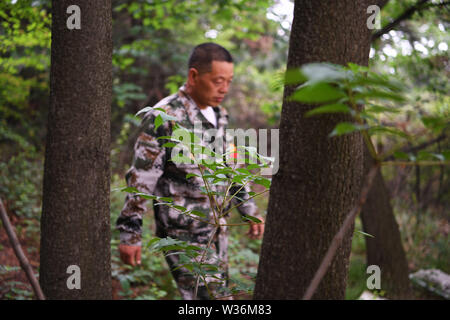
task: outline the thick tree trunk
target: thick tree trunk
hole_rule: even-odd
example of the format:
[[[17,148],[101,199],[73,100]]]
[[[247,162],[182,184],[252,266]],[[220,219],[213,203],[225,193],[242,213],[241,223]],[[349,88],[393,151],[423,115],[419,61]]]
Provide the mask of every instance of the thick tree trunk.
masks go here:
[[[386,291],[389,298],[394,299],[408,299],[413,298],[408,275],[408,265],[403,247],[399,228],[394,216],[393,210],[390,203],[390,197],[381,173],[379,169],[373,181],[372,187],[361,212],[361,216],[364,232],[373,235],[374,237],[366,237],[367,265],[379,265],[381,272],[381,290]],[[369,153],[367,148],[365,148],[365,172],[367,173],[373,165],[373,160]]]
[[[338,122],[350,119],[345,115],[327,115],[315,118],[303,118],[304,113],[314,107],[284,100],[280,126],[280,165],[278,173],[273,177],[264,237],[254,295],[254,299],[301,299],[311,281],[333,238],[348,213],[354,206],[359,195],[363,171],[363,157],[362,140],[360,134],[352,134],[330,139],[328,135]],[[326,61],[344,65],[350,62],[367,66],[369,56],[371,31],[366,26],[367,15],[366,11],[371,1],[354,1],[350,0],[334,1],[295,1],[294,18],[291,33],[288,61],[288,68],[296,67],[306,63]],[[349,231],[313,298],[318,299],[344,299],[352,233]],[[285,87],[285,98],[293,92],[293,88]]]
[[[112,88],[112,37],[111,0],[53,0],[52,5],[52,32],[50,106],[45,160],[43,206],[41,225],[41,253],[40,282],[47,299],[111,299],[109,194],[110,188],[110,111]],[[70,5],[78,5],[81,10],[81,29],[68,30],[66,22],[71,15],[65,12]],[[81,273],[81,289],[69,289],[66,283],[72,284],[77,283],[68,278],[75,273],[66,273],[71,265],[79,266]]]

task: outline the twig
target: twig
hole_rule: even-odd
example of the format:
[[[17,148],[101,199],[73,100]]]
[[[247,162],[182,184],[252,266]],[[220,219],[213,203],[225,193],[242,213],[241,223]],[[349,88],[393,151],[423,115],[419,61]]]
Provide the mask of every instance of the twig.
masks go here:
[[[390,23],[382,28],[382,29],[376,32],[372,35],[372,41],[373,41],[379,38],[384,34],[387,33],[394,28],[403,21],[408,19],[416,12],[421,10],[425,8],[424,4],[425,4],[430,0],[419,0],[416,4],[405,10],[403,13]]]
[[[403,148],[399,151],[403,152],[408,153],[413,153],[419,151],[428,147],[443,140],[448,137],[447,136],[445,132],[439,136],[434,139],[425,142],[419,145],[413,147]],[[385,161],[393,160],[396,158],[392,155],[388,155],[390,156],[384,156]],[[393,148],[393,150],[391,153],[398,151],[398,148]]]
[[[357,215],[360,211],[366,200],[372,184],[374,178],[379,166],[375,164],[370,170],[366,178],[366,181],[363,189],[362,190],[358,204],[350,211],[341,227],[334,237],[329,248],[313,278],[303,297],[303,300],[310,300],[317,288],[325,274],[328,268],[331,263],[334,256],[348,230],[353,223]]]
[[[216,227],[211,234],[210,238],[208,242],[207,246],[204,251],[200,260],[200,264],[202,264],[204,259],[206,255],[206,253],[209,249],[211,245],[213,239],[218,229],[218,227]],[[198,290],[199,284],[200,274],[197,275],[195,290],[194,288],[194,299],[198,298],[197,297]],[[204,280],[205,285],[209,293],[209,289],[206,280]]]
[[[255,194],[254,195],[249,197],[245,202],[240,202],[236,205],[227,210],[222,216],[224,216],[230,212],[234,209],[238,207],[243,204],[249,200],[253,198],[269,191],[269,189],[267,189],[259,193]]]
[[[373,34],[371,40],[372,42],[376,40],[393,29],[403,21],[408,19],[412,17],[414,13],[430,8],[437,8],[444,7],[450,5],[450,1],[437,3],[426,3],[430,0],[421,0],[411,7],[407,9],[399,16],[391,22],[378,31]]]
[[[29,262],[22,249],[15,232],[10,222],[2,201],[0,198],[0,216],[11,244],[15,253],[15,254],[19,261],[22,268],[25,272],[28,279],[33,289],[34,293],[38,300],[45,300],[45,298],[41,288],[33,272],[33,270]]]
[[[450,161],[433,161],[429,160],[427,161],[423,160],[425,161],[384,161],[380,162],[380,165],[385,166],[416,166],[418,165],[423,166],[439,166],[450,165]]]

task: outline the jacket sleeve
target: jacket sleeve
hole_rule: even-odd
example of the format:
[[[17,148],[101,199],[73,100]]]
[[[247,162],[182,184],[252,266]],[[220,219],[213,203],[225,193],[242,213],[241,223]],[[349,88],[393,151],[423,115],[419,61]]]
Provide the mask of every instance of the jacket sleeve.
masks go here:
[[[153,195],[158,180],[163,173],[166,159],[166,150],[162,145],[167,141],[164,139],[157,139],[157,137],[169,135],[169,123],[165,122],[155,131],[154,121],[156,116],[154,113],[148,113],[144,118],[140,128],[138,137],[134,146],[134,151],[133,164],[126,174],[126,181],[128,186],[136,188],[140,192]],[[142,226],[142,216],[147,210],[147,200],[133,194],[128,193],[126,197],[124,206],[116,222],[116,227],[120,232],[120,244],[141,246]]]

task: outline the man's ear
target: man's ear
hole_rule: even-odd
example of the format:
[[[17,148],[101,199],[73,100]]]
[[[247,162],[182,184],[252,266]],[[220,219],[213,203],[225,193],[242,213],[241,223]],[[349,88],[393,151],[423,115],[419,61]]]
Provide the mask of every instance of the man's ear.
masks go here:
[[[194,86],[196,84],[198,77],[199,74],[197,69],[193,68],[190,68],[188,72],[188,83],[190,86]]]

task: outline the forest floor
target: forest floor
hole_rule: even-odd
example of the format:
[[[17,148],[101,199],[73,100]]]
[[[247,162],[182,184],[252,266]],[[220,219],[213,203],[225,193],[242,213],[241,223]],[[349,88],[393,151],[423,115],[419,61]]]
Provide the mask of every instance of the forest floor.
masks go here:
[[[121,266],[116,253],[117,243],[112,242],[112,261],[113,277],[112,281],[113,299],[180,299],[162,258],[149,253],[143,253],[143,266],[138,270]],[[33,294],[25,273],[21,268],[4,229],[0,222],[0,300],[7,299],[33,299]],[[30,224],[29,219],[24,218],[20,219],[13,215],[9,217],[16,230],[18,238],[27,257],[36,275],[38,275],[39,261],[39,244],[40,246],[38,223]],[[355,235],[353,240],[351,261],[346,299],[357,299],[365,286],[365,252],[363,237]],[[239,250],[239,254],[233,262],[235,273],[242,273],[242,260],[253,262],[247,263],[246,268],[254,272],[257,265],[257,249],[260,243],[250,243],[250,248],[242,250],[242,240],[238,237],[231,237],[230,251]],[[441,299],[421,289],[415,287],[415,294],[417,299]],[[251,299],[247,294],[235,298],[240,299]],[[410,260],[410,268],[414,270],[415,262]],[[154,268],[152,272],[146,270],[146,268]],[[411,244],[404,244],[408,248]],[[152,224],[148,220],[147,225]],[[249,242],[243,244],[248,246]],[[449,227],[448,223],[444,227]]]

